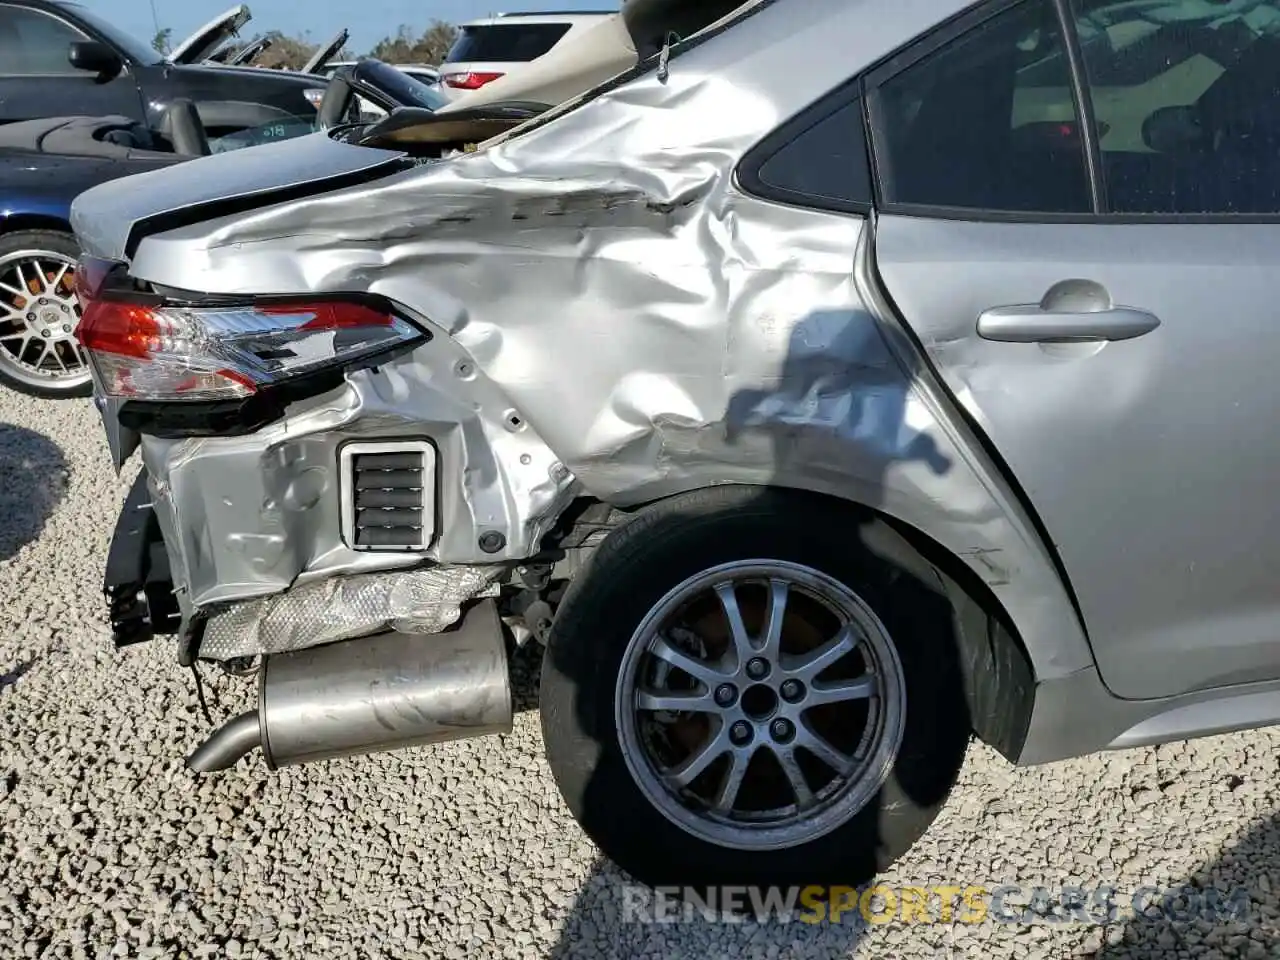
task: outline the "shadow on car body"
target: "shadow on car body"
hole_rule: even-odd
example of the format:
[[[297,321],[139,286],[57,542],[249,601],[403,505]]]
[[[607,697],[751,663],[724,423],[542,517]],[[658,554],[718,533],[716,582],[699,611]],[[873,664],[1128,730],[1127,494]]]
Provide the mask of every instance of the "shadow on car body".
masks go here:
[[[849,537],[856,538],[875,521],[889,470],[914,461],[935,477],[947,474],[952,464],[933,436],[910,426],[907,415],[919,371],[903,369],[903,358],[915,355],[910,349],[890,350],[890,340],[903,334],[886,328],[868,310],[816,310],[793,327],[778,378],[731,394],[720,422],[692,428],[692,435],[675,437],[671,445],[704,444],[709,456],[740,457],[768,468],[764,476],[793,477],[806,471],[820,471],[828,488],[843,475],[857,475],[861,501],[867,523],[848,523]],[[856,903],[833,923],[834,903],[814,904],[812,888],[695,888],[695,901],[682,903],[676,890],[643,888],[606,858],[600,858],[578,895],[552,957],[682,957],[697,943],[700,957],[767,958],[796,955],[837,956],[853,951],[867,928]],[[904,748],[890,777],[897,794],[924,808],[936,808],[945,803],[955,769],[936,770]],[[936,584],[904,568],[897,572],[907,586],[894,596],[912,598],[916,622],[951,623],[950,607]],[[940,629],[932,654],[959,673],[959,641]],[[867,817],[877,826],[895,816],[887,785],[873,803],[852,819]],[[611,817],[609,792],[596,779],[587,781],[585,806]],[[865,463],[841,462],[832,452],[872,457],[883,469],[870,478]],[[835,896],[835,884],[859,882],[815,875],[812,883],[824,885],[822,897]],[[574,672],[575,661],[556,662],[556,648],[547,653],[546,668]],[[968,719],[961,702],[957,736],[968,739]],[[849,862],[851,876],[876,870],[873,864]],[[579,688],[601,681],[594,676],[573,676]],[[725,912],[726,897],[737,897],[737,903]],[[595,720],[582,718],[584,729],[592,730]],[[761,485],[759,497],[769,497],[768,483]],[[836,511],[831,522],[849,522]],[[931,722],[928,710],[914,716]],[[865,542],[866,549],[877,553],[876,543]],[[844,443],[829,443],[833,433]]]

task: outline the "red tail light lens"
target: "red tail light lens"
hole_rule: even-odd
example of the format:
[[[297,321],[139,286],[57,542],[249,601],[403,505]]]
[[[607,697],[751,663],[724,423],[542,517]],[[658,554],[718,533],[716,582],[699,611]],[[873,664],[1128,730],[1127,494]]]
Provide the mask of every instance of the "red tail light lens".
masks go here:
[[[203,401],[243,398],[291,377],[355,360],[422,337],[418,330],[401,319],[367,305],[343,301],[202,308],[96,299],[82,298],[83,314],[77,334],[90,359],[99,391],[107,396],[143,400]]]
[[[464,90],[476,90],[504,76],[502,72],[467,72],[457,74],[447,75],[443,78],[446,85],[452,88]]]

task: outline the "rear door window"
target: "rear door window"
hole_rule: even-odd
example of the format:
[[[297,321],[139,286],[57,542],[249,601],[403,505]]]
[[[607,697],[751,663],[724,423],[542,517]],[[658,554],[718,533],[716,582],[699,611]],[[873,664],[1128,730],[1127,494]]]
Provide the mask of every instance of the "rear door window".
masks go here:
[[[1092,211],[1087,162],[1079,127],[1071,72],[1053,0],[1022,0],[880,82],[870,98],[878,170],[884,200],[888,204],[1015,213],[1083,213]]]
[[[1280,214],[1280,3],[1275,0],[1233,0],[1229,3],[1209,3],[1204,0],[1171,0],[1157,5],[1108,0],[1076,0],[1077,27],[1096,125],[1104,180],[1113,213],[1157,214]]]
[[[467,62],[528,62],[550,51],[569,30],[569,23],[540,23],[536,24],[511,24],[464,27],[444,60],[448,63]]]

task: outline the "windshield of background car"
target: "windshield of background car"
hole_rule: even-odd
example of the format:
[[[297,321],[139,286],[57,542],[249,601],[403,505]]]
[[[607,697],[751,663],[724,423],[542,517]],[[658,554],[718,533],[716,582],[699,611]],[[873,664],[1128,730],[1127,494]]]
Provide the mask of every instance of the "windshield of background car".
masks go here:
[[[551,50],[570,28],[568,23],[528,23],[475,26],[462,27],[457,39],[445,58],[444,63],[473,62],[526,62],[534,60]]]
[[[210,139],[210,152],[216,154],[307,135],[316,131],[316,115],[291,117],[248,128],[220,137]]]
[[[122,52],[129,60],[142,65],[155,65],[163,62],[163,57],[156,51],[128,33],[121,30],[83,5],[70,3],[62,4],[70,13],[91,28],[110,44]]]

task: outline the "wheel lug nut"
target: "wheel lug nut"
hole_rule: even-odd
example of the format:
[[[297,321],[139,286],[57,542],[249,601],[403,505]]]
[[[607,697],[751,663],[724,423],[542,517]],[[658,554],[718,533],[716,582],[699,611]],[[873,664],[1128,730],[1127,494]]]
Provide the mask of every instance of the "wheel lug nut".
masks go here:
[[[722,707],[729,707],[737,700],[737,690],[732,684],[722,684],[715,691],[714,698],[717,704]]]
[[[780,692],[782,697],[789,702],[794,703],[800,700],[804,695],[804,689],[803,685],[799,680],[793,679],[788,679],[781,684]]]
[[[770,669],[770,665],[765,659],[757,657],[752,659],[747,663],[746,670],[748,676],[754,680],[760,680],[768,676]]]
[[[774,740],[781,743],[785,743],[790,741],[794,737],[795,729],[792,723],[788,719],[780,718],[773,721],[770,727],[770,733]]]
[[[62,329],[64,333],[68,333],[72,330],[69,324],[64,324]]]
[[[26,315],[26,319],[29,321],[34,322],[37,318],[35,313],[31,312]]]
[[[43,329],[41,332],[41,336],[47,338],[50,336],[50,331],[47,329]]]
[[[49,299],[45,298],[39,298],[37,302],[41,305],[47,305]]]
[[[736,746],[743,746],[749,743],[752,738],[752,730],[749,724],[743,721],[737,721],[730,727],[730,740]]]

